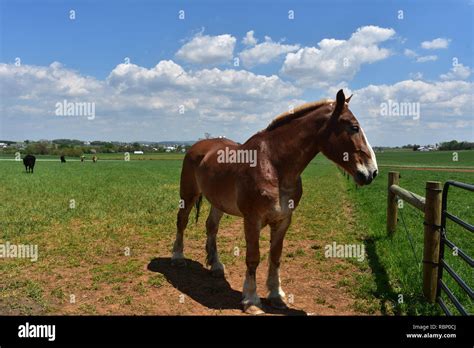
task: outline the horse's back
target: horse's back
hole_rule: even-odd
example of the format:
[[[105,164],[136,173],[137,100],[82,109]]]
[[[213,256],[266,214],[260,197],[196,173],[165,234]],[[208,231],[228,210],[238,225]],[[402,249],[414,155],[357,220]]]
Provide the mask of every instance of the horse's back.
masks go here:
[[[202,161],[205,157],[217,152],[220,149],[224,149],[225,147],[234,148],[239,146],[239,144],[231,140],[224,138],[217,138],[213,139],[206,139],[196,142],[187,152],[184,159],[184,162],[192,163],[194,166],[198,166]]]

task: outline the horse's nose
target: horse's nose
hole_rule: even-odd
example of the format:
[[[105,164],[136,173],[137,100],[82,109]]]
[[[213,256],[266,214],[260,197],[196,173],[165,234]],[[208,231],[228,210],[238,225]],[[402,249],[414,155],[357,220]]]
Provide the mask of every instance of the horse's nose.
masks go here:
[[[378,170],[375,170],[372,174],[372,178],[375,179],[378,174]]]
[[[361,185],[366,184],[369,178],[367,177],[366,173],[365,173],[361,171],[357,171],[356,174],[355,178],[357,183]]]

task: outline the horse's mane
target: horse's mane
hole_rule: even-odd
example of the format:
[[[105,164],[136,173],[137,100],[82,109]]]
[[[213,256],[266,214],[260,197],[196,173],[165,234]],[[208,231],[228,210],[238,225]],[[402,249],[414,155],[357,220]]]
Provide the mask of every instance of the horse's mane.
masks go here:
[[[322,106],[326,105],[334,101],[326,99],[318,101],[314,102],[306,103],[297,107],[297,108],[293,109],[293,112],[288,111],[281,114],[274,118],[271,123],[267,126],[266,131],[270,131],[288,123],[295,119],[299,118],[307,114],[307,112],[315,110]]]

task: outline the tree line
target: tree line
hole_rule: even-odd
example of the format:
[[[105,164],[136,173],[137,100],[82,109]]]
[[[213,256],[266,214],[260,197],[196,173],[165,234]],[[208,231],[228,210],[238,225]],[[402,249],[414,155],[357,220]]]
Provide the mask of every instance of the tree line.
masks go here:
[[[72,157],[79,157],[84,154],[107,153],[121,153],[138,151],[149,152],[164,152],[167,150],[164,146],[156,144],[141,144],[137,142],[131,143],[121,143],[101,141],[92,141],[86,145],[83,141],[71,139],[56,139],[51,141],[31,141],[27,140],[21,145],[17,143],[9,142],[9,146],[0,151],[6,154],[12,154],[16,152],[43,155],[52,155]],[[175,151],[180,151],[187,146],[177,145]]]

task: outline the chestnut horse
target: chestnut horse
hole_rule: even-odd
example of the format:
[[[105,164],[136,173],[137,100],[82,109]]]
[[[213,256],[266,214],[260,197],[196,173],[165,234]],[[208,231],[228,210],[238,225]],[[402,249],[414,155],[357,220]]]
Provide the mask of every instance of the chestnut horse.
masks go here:
[[[207,235],[207,262],[213,276],[224,277],[224,266],[219,260],[216,243],[219,223],[224,213],[244,218],[244,229],[246,244],[246,262],[247,268],[243,289],[242,305],[245,312],[251,314],[262,313],[260,299],[256,291],[256,270],[260,261],[259,242],[260,230],[268,224],[271,230],[270,252],[268,276],[266,284],[269,291],[268,298],[272,307],[286,308],[286,299],[280,283],[279,269],[284,237],[290,223],[293,211],[297,207],[302,195],[301,174],[310,161],[320,152],[351,174],[358,185],[368,185],[376,176],[378,171],[375,155],[360,125],[348,106],[351,97],[346,99],[342,89],[337,94],[336,101],[326,100],[303,105],[274,119],[268,127],[253,136],[242,145],[227,139],[207,139],[198,142],[191,147],[184,158],[180,184],[181,207],[177,217],[177,233],[173,248],[172,265],[184,265],[183,242],[183,233],[187,225],[190,212],[196,203],[198,218],[202,195],[212,204],[206,223]],[[252,153],[256,155],[256,161],[250,161]]]

